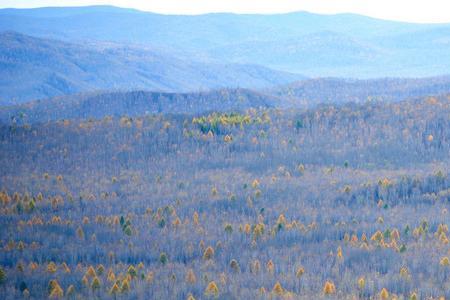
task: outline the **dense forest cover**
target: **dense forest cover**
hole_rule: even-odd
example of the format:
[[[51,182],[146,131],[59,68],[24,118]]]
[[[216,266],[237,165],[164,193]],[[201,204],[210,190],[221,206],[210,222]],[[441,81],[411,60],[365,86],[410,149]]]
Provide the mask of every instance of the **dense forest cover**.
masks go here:
[[[410,23],[384,20],[350,13],[324,14],[301,12],[256,14],[210,13],[197,15],[161,14],[110,6],[26,8],[22,9],[0,9],[0,299],[170,299],[183,300],[216,299],[322,299],[413,300],[450,299],[450,72],[450,23]]]
[[[449,167],[450,141],[450,96],[444,95],[392,103],[370,101],[358,104],[322,105],[311,109],[245,108],[235,111],[109,116],[86,119],[65,119],[36,122],[3,122],[0,129],[0,299],[32,298],[177,299],[422,299],[450,298],[450,249],[448,237],[450,189]]]
[[[193,114],[212,112],[223,112],[244,111],[251,108],[266,109],[271,108],[288,109],[298,109],[313,108],[319,105],[328,104],[341,105],[349,102],[360,103],[377,101],[382,102],[397,102],[407,99],[418,99],[430,95],[442,95],[450,93],[450,76],[441,76],[417,79],[411,78],[387,78],[381,79],[359,80],[340,78],[327,78],[307,79],[266,89],[226,88],[214,90],[178,93],[172,92],[160,92],[144,90],[125,91],[121,90],[113,91],[109,90],[69,95],[37,100],[15,105],[0,106],[0,122],[15,122],[19,124],[34,123],[40,123],[65,119],[77,119],[102,118],[106,116],[112,116],[119,117],[125,115],[132,117],[148,114]]]

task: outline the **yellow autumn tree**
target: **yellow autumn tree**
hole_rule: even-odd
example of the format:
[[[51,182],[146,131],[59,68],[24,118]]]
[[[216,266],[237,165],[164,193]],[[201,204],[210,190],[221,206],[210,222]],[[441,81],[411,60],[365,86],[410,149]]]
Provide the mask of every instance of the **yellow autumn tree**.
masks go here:
[[[286,221],[287,223],[285,216],[282,214],[280,214],[277,220],[277,224],[279,224],[286,225]]]
[[[251,232],[251,225],[247,223],[244,225],[244,227],[243,231],[247,234],[250,234]]]
[[[326,281],[323,288],[323,293],[326,295],[330,295],[335,294],[336,290],[334,283],[330,281]]]
[[[259,187],[260,183],[258,180],[259,179],[255,179],[252,183],[252,187],[255,189]]]
[[[196,300],[192,294],[189,294],[187,298],[187,300]]]
[[[64,291],[56,280],[52,280],[49,285],[50,285],[51,290],[50,293],[49,298],[54,299],[61,299],[64,295]]]
[[[377,231],[372,235],[371,240],[375,242],[381,242],[383,239],[383,234],[382,232],[378,230],[379,231]]]
[[[89,280],[87,276],[85,274],[82,278],[82,282],[84,286],[89,287]]]
[[[227,143],[232,141],[233,139],[232,135],[231,134],[229,135],[225,135],[224,139],[225,143],[226,141]]]
[[[402,276],[404,278],[408,278],[409,276],[409,271],[407,267],[402,267],[400,270],[400,276]]]
[[[51,273],[55,273],[57,271],[57,267],[55,263],[54,262],[50,262],[47,266],[47,272],[53,274]]]
[[[366,282],[365,284],[365,279],[364,277],[360,277],[358,280],[358,287],[360,290],[364,290],[365,286]]]
[[[210,246],[208,246],[204,252],[203,257],[204,260],[209,260],[213,258],[214,256],[214,249]]]
[[[97,276],[95,269],[94,270],[93,266],[89,266],[88,270],[86,271],[85,276],[89,277],[87,278],[91,277],[92,277],[92,278]]]
[[[137,271],[136,268],[132,265],[131,264],[127,270],[127,274],[129,274],[133,280],[137,275]]]
[[[273,288],[272,290],[272,294],[273,293],[278,296],[282,296],[284,294],[284,290],[281,285],[280,282],[276,282],[276,283]]]
[[[128,280],[126,279],[125,278],[122,282],[121,288],[121,292],[125,292],[124,293],[129,291],[130,289],[130,285]]]
[[[92,281],[91,286],[92,290],[96,290],[100,289],[101,285],[100,279],[96,276],[95,276]]]
[[[208,296],[212,296],[217,297],[219,294],[219,290],[215,282],[213,281],[211,281],[207,286],[205,290],[205,295]]]
[[[389,293],[386,288],[383,288],[380,293],[380,299],[383,300],[387,300],[389,297]]]
[[[120,293],[121,290],[120,289],[117,283],[114,283],[109,292],[110,294],[115,295],[119,293]]]
[[[363,233],[361,237],[361,241],[365,243],[369,242],[368,241],[368,239],[365,233]]]
[[[116,277],[113,271],[110,269],[107,276],[107,281],[110,282],[114,282],[116,281]]]
[[[443,257],[440,261],[440,265],[442,266],[446,266],[444,267],[450,266],[450,260],[447,256],[445,257]]]
[[[305,272],[304,268],[303,267],[299,267],[296,272],[296,276],[297,278],[301,278]]]
[[[337,258],[340,260],[344,259],[343,258],[342,249],[340,246],[337,248]]]

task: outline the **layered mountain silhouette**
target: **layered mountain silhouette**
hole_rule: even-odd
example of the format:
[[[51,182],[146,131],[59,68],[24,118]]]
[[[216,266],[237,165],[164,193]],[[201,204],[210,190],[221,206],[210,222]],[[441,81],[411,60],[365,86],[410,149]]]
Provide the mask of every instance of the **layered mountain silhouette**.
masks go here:
[[[19,103],[24,101],[97,90],[128,90],[141,89],[159,91],[194,91],[228,87],[261,88],[289,82],[305,77],[300,75],[277,71],[256,65],[234,64],[204,63],[183,60],[169,54],[149,48],[134,48],[121,45],[106,43],[85,45],[69,43],[50,39],[36,38],[14,32],[6,32],[0,35],[0,103],[4,104]]]
[[[410,77],[434,76],[446,73],[450,70],[450,24],[416,24],[381,20],[353,14],[322,15],[303,12],[268,15],[233,14],[225,13],[188,16],[156,14],[129,9],[105,6],[70,8],[8,9],[0,10],[0,30],[12,30],[41,37],[61,39],[71,41],[104,41],[149,46],[177,53],[180,57],[208,62],[255,64],[314,77],[341,77],[362,78],[391,76]]]

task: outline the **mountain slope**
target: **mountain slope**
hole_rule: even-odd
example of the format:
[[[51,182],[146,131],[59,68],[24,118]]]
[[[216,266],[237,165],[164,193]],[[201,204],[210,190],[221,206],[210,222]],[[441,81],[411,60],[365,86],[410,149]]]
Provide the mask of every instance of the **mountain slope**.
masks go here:
[[[150,46],[172,51],[183,58],[192,59],[208,62],[259,64],[271,68],[318,77],[332,76],[357,78],[384,77],[419,77],[440,75],[450,70],[450,44],[448,40],[449,24],[415,24],[381,20],[353,14],[322,15],[302,12],[268,15],[247,15],[223,13],[190,16],[180,15],[163,15],[122,8],[103,6],[71,8],[8,9],[0,10],[0,30],[13,30],[27,34],[73,41],[108,41]]]
[[[390,78],[371,80],[360,80],[331,78],[306,80],[270,89],[263,90],[259,92],[247,89],[223,89],[205,92],[185,93],[173,93],[138,91],[120,92],[101,92],[80,94],[33,101],[19,105],[0,107],[0,121],[7,123],[13,122],[26,123],[46,122],[51,120],[101,118],[108,115],[121,116],[125,115],[132,116],[163,113],[195,114],[211,111],[229,112],[234,111],[241,111],[251,108],[301,108],[314,107],[320,104],[340,105],[348,102],[365,103],[371,100],[382,101],[386,103],[450,93],[450,76],[416,79],[406,79]]]
[[[55,40],[36,38],[12,32],[0,33],[0,103],[5,104],[34,99],[98,90],[112,90],[117,89],[126,90],[139,89],[169,91],[189,91],[227,87],[237,87],[260,88],[278,84],[287,83],[304,77],[299,75],[271,70],[260,66],[240,64],[225,64],[201,63],[193,61],[185,61],[165,52],[152,48],[143,48],[127,47],[114,44],[98,43],[87,45],[72,44]]]
[[[200,113],[210,111],[240,111],[250,108],[256,108],[260,107],[267,108],[281,106],[281,99],[249,90],[243,89],[222,89],[208,92],[182,93],[148,92],[142,91],[118,92],[91,93],[67,96],[35,101],[15,106],[0,107],[0,120],[6,123],[12,120],[16,122],[44,122],[52,120],[100,118],[107,116],[135,116],[149,114]]]
[[[212,55],[219,57],[227,57],[233,62],[238,63],[249,62],[257,64],[266,64],[279,69],[300,69],[312,72],[317,72],[322,69],[329,69],[330,65],[338,69],[344,68],[350,65],[364,65],[368,59],[381,59],[383,56],[383,49],[343,34],[339,34],[332,31],[323,31],[296,37],[291,39],[271,41],[251,41],[239,44],[234,44],[216,48],[211,50]]]
[[[374,100],[388,102],[395,102],[413,98],[450,93],[450,76],[439,76],[441,77],[419,78],[387,78],[364,80],[333,78],[308,79],[292,83],[267,90],[266,92],[275,96],[283,98],[286,102],[296,104],[294,105],[312,106],[323,103],[338,104],[348,102],[362,103],[370,100]]]

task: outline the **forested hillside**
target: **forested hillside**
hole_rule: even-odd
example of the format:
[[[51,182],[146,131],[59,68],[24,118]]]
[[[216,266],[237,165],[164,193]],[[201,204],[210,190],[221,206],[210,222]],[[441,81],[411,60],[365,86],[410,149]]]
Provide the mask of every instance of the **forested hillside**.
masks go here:
[[[51,120],[74,119],[101,118],[107,116],[139,116],[147,114],[171,113],[196,113],[212,111],[241,111],[251,108],[268,108],[283,105],[284,99],[245,89],[223,89],[206,92],[186,93],[173,93],[138,91],[122,92],[105,92],[91,93],[34,101],[25,104],[0,108],[0,120],[6,123],[12,122],[27,123],[45,122]]]
[[[342,105],[346,103],[386,102],[387,103],[423,97],[427,95],[438,95],[450,93],[450,76],[413,79],[388,78],[384,79],[362,80],[340,79],[336,78],[310,79],[268,89],[257,90],[228,88],[203,92],[177,93],[138,91],[108,91],[70,95],[28,102],[23,104],[0,107],[0,121],[6,123],[14,122],[21,124],[43,122],[67,119],[77,119],[100,118],[107,116],[141,116],[145,114],[172,114],[218,112],[243,111],[250,108],[274,108],[283,109],[290,108],[299,109],[312,108],[325,104]]]
[[[196,15],[167,15],[109,6],[27,8],[23,9],[0,9],[0,299],[148,299],[189,300],[280,299],[450,300],[450,24],[420,24],[383,20],[349,13],[329,15],[301,12],[274,14],[211,13]],[[42,1],[18,1],[12,5],[36,5]],[[233,7],[240,1],[226,1],[226,7]],[[323,6],[339,7],[338,1]],[[271,6],[290,1],[272,1]],[[410,13],[407,5],[399,13]],[[156,0],[142,5],[156,5]]]
[[[303,79],[301,75],[272,70],[265,67],[248,64],[233,64],[221,62],[204,62],[180,57],[171,51],[150,46],[146,47],[112,43],[88,41],[75,43],[63,42],[58,40],[37,38],[15,32],[2,32],[0,36],[0,105],[21,103],[27,101],[84,92],[120,90],[125,91],[140,89],[156,91],[186,92],[228,87],[265,88],[281,84],[287,84],[293,81]]]
[[[450,96],[437,96],[393,103],[371,102],[358,104],[326,105],[312,109],[250,109],[227,113],[199,113],[109,117],[28,124],[3,124],[0,129],[1,206],[0,257],[0,297],[4,299],[62,297],[86,298],[215,299],[287,298],[292,299],[392,299],[421,299],[449,297],[448,280],[450,269],[448,234],[450,122]]]
[[[288,99],[287,101],[299,103],[308,106],[312,106],[323,103],[336,104],[350,102],[361,103],[367,101],[374,101],[394,102],[412,98],[433,95],[445,94],[450,92],[450,76],[439,76],[441,77],[423,78],[389,78],[362,80],[353,79],[331,78],[323,78],[303,80],[286,85],[270,89],[267,93],[280,97]]]

